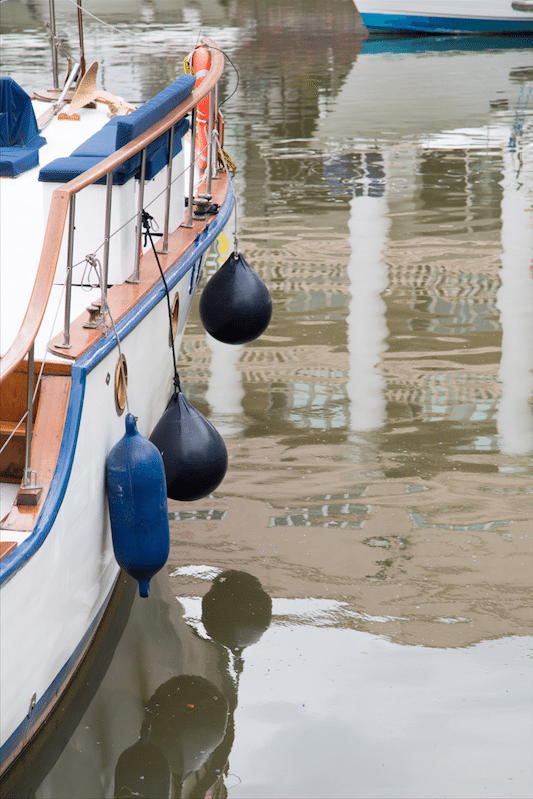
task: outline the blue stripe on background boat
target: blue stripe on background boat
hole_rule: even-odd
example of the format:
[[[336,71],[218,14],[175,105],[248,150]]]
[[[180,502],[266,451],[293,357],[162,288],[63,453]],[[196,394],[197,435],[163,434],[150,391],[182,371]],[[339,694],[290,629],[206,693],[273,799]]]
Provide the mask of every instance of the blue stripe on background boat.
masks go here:
[[[442,0],[372,0],[355,0],[357,9],[361,15],[364,25],[371,30],[419,32],[442,34],[481,34],[504,33],[524,34],[533,33],[533,0]]]

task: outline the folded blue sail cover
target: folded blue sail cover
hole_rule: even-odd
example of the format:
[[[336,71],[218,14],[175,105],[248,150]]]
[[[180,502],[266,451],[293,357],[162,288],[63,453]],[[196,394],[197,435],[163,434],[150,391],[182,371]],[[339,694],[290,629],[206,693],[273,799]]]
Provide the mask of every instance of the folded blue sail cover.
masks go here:
[[[13,177],[39,164],[39,158],[38,150],[47,140],[40,135],[30,97],[11,77],[2,77],[0,81],[0,176]]]

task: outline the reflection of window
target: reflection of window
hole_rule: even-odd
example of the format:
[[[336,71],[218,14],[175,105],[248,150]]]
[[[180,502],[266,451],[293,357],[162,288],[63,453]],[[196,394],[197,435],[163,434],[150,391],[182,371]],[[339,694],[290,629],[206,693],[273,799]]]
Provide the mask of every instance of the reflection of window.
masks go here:
[[[271,517],[270,527],[320,527],[324,528],[333,527],[344,529],[361,529],[370,512],[370,506],[347,502],[345,503],[330,503],[319,506],[302,509],[295,509],[291,513]]]
[[[363,153],[345,153],[333,156],[325,161],[324,168],[324,178],[329,190],[329,194],[339,198],[351,199],[353,195],[358,196],[381,197],[385,190],[385,173],[383,165],[383,156],[379,150],[371,150]]]
[[[482,224],[482,228],[495,227],[499,232],[500,226],[500,208],[502,193],[503,164],[501,154],[497,148],[489,151],[460,149],[446,150],[432,149],[421,151],[419,170],[421,185],[420,197],[422,210],[440,212],[449,220],[450,212],[462,210],[461,218],[471,224],[477,221]]]

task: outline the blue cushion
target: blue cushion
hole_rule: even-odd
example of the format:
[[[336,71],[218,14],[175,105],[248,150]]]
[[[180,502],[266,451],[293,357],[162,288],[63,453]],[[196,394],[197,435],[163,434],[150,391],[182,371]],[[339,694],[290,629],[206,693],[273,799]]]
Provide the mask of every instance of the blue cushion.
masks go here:
[[[162,168],[166,166],[168,162],[168,152],[169,134],[167,133],[157,139],[153,144],[162,140],[162,145],[153,152],[150,152],[150,147],[147,148],[147,158],[145,179],[150,180],[154,178]],[[173,157],[179,153],[182,149],[182,138],[189,129],[189,119],[183,119],[174,127]]]
[[[106,123],[101,129],[91,136],[79,146],[70,154],[73,156],[87,156],[91,157],[95,156],[106,157],[116,151],[116,132],[118,117],[115,116]]]
[[[98,156],[94,157],[86,156],[69,156],[54,160],[42,168],[39,173],[39,181],[66,183],[78,176],[90,168],[100,163],[104,159]],[[134,170],[131,174],[120,174],[114,169],[113,176],[113,181],[115,185],[122,185],[135,174]],[[95,183],[100,184],[106,184],[106,176],[104,176]]]
[[[46,139],[38,135],[39,131],[30,96],[10,77],[1,77],[0,82],[0,147],[28,146],[37,149],[46,143]]]
[[[118,119],[117,130],[116,149],[120,148],[147,130],[154,124],[159,121],[190,95],[196,81],[195,76],[183,74],[173,83],[132,113]]]
[[[39,174],[39,180],[49,182],[68,182],[116,151],[150,128],[154,124],[159,121],[190,95],[196,80],[194,76],[182,75],[179,79],[135,111],[126,116],[115,117],[73,151],[72,156],[56,159],[42,168]],[[146,179],[152,179],[168,161],[168,132],[159,137],[147,147],[147,164]],[[142,154],[138,153],[113,171],[113,182],[117,185],[122,185],[139,171]],[[183,119],[175,125],[174,155],[181,150],[181,138],[189,128],[189,120]],[[102,184],[107,180],[103,176],[97,183]]]
[[[117,133],[117,124],[120,117],[114,117],[101,128],[101,129],[91,136],[79,146],[71,153],[72,156],[99,157],[101,161],[102,159],[114,153],[118,148],[116,143]],[[140,165],[141,154],[137,154],[115,169],[115,174],[121,174],[131,178]]]
[[[0,147],[0,176],[5,177],[15,177],[23,172],[39,165],[39,150],[31,147],[26,147],[15,146],[11,147]]]
[[[46,143],[46,139],[40,135],[30,96],[11,78],[3,76],[0,80],[0,176],[7,177],[14,177],[38,165],[39,161],[38,149]]]

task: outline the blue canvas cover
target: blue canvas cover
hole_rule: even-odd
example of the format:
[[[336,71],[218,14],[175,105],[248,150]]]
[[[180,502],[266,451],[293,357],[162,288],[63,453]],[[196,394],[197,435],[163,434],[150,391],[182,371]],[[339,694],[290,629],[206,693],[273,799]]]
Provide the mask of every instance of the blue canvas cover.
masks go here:
[[[38,150],[47,140],[40,135],[30,96],[10,77],[2,77],[0,81],[0,175],[13,177],[39,164]]]

